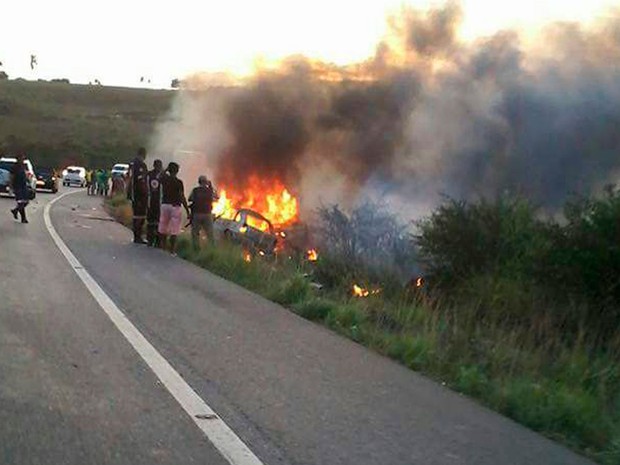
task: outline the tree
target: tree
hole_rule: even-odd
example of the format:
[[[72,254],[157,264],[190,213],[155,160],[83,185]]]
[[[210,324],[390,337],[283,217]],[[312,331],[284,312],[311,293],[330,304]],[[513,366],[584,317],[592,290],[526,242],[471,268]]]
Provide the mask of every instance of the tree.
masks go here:
[[[0,71],[0,80],[8,80],[8,78],[9,78],[7,73],[3,71]]]

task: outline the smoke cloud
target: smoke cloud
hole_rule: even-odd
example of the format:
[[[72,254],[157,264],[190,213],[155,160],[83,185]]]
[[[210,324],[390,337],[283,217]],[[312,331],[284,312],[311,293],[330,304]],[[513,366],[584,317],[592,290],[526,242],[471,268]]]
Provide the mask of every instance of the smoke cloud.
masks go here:
[[[469,44],[457,40],[462,13],[459,4],[451,3],[425,12],[408,8],[388,21],[389,31],[373,57],[362,63],[341,67],[301,57],[288,58],[275,69],[262,69],[241,86],[209,87],[204,76],[187,79],[166,120],[160,124],[151,150],[167,159],[174,155],[193,184],[199,172],[205,172],[221,185],[235,186],[254,174],[266,184],[279,179],[299,198],[303,214],[312,211],[321,201],[353,206],[361,196],[382,197],[409,214],[419,215],[439,200],[439,193],[465,199],[496,196],[507,191],[519,193],[552,210],[558,207],[572,193],[589,193],[617,179],[620,164],[620,15],[613,11],[604,22],[589,26],[572,23],[549,24],[533,44],[526,43],[517,31],[504,31]]]

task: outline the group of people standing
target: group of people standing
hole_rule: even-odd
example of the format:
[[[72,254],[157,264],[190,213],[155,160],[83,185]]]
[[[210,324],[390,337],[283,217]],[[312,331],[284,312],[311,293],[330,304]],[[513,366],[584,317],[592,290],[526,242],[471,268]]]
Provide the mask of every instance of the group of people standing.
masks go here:
[[[108,172],[104,169],[98,169],[96,170],[87,170],[85,176],[86,177],[87,191],[88,195],[97,195],[108,196],[109,190],[109,184],[110,176]]]
[[[204,176],[199,177],[198,186],[193,189],[189,197],[189,203],[185,196],[183,181],[178,178],[179,166],[176,162],[170,162],[164,171],[162,160],[154,160],[153,169],[149,171],[145,163],[146,153],[145,148],[140,148],[130,167],[128,196],[132,203],[134,243],[163,248],[176,255],[176,241],[182,225],[182,206],[185,211],[192,227],[192,240],[195,250],[200,248],[200,234],[203,229],[210,243],[214,243],[212,205],[217,198],[217,194],[210,181]],[[143,230],[146,221],[146,240],[143,239]]]

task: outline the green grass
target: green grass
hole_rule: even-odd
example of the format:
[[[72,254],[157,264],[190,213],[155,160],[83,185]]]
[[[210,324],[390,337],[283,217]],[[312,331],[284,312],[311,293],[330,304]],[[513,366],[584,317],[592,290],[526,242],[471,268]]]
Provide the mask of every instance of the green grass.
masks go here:
[[[492,293],[484,292],[489,284],[483,279],[469,291],[474,295],[484,295],[488,297],[463,299],[457,307],[453,299],[445,300],[423,296],[413,299],[409,296],[384,293],[361,299],[352,298],[348,287],[317,290],[310,285],[308,275],[316,275],[324,260],[332,267],[331,259],[320,257],[318,263],[286,259],[268,259],[258,256],[247,262],[241,249],[233,244],[219,243],[215,248],[205,248],[197,253],[191,247],[190,237],[186,234],[179,237],[179,256],[287,307],[300,316],[324,325],[349,338],[480,401],[485,405],[606,465],[618,465],[620,461],[620,339],[602,347],[590,341],[585,330],[577,338],[565,338],[560,328],[548,324],[543,316],[538,320],[528,320],[528,325],[507,323],[494,313],[488,318],[481,318],[481,307],[507,305],[506,298],[512,299],[510,313],[515,313],[519,305],[527,306],[527,289],[505,281],[492,288]],[[120,198],[108,201],[107,208],[126,224],[130,216],[126,202]]]
[[[156,121],[166,113],[171,103],[174,92],[170,91],[79,85],[59,83],[12,80],[0,80],[0,152],[13,152],[13,145],[24,150],[37,166],[63,167],[70,163],[109,168],[114,162],[130,160],[138,146],[146,146],[155,126]],[[11,135],[16,139],[11,142]]]

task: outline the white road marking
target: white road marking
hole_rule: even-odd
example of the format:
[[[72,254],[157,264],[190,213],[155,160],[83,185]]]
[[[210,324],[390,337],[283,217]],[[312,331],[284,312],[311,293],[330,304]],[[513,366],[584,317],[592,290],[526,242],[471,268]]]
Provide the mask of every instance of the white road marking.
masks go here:
[[[85,269],[61,238],[51,222],[50,213],[51,206],[56,202],[67,195],[73,194],[81,191],[63,193],[45,206],[44,213],[44,222],[53,240],[78,276],[103,310],[118,329],[133,347],[194,422],[204,433],[211,442],[231,465],[264,465],[244,443],[198,394],[186,383],[181,376],[170,364],[148,341],[130,321]]]

